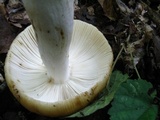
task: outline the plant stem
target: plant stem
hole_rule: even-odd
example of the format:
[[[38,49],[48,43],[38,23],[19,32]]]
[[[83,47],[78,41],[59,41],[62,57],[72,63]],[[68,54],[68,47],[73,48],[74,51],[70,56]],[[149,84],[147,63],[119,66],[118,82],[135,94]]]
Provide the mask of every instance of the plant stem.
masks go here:
[[[40,54],[44,64],[45,65],[47,70],[47,74],[50,79],[49,78],[50,83],[51,81],[57,84],[59,84],[63,83],[68,79],[69,75],[69,48],[71,40],[73,27],[73,22],[74,4],[73,6],[74,0],[24,0],[24,5],[29,16],[34,29],[37,41]]]
[[[122,43],[122,46],[115,60],[114,61],[114,62],[112,66],[112,70],[113,70],[121,54],[124,49],[124,45]]]
[[[136,66],[134,63],[134,59],[132,53],[130,53],[131,59],[132,59],[132,63],[136,72],[137,75],[139,79],[141,79],[140,75]]]

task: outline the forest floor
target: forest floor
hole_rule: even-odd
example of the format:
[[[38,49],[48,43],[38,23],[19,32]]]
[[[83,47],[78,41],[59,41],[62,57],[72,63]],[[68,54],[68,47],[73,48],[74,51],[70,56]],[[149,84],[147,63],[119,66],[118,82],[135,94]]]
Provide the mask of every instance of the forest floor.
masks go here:
[[[124,0],[76,0],[75,3],[75,19],[79,19],[88,23],[92,24],[98,28],[105,36],[112,48],[114,54],[114,58],[116,58],[120,50],[122,50],[116,63],[114,70],[118,70],[129,75],[133,79],[141,78],[151,82],[157,92],[157,100],[156,104],[159,105],[160,103],[158,99],[160,96],[160,41],[160,0],[149,0],[145,1],[141,0]],[[30,21],[21,1],[15,0],[0,0],[0,120],[58,120],[58,118],[50,118],[38,115],[30,112],[18,103],[9,90],[5,82],[4,69],[4,64],[6,55],[11,44],[15,37],[29,25],[30,25]],[[107,112],[111,105],[109,105],[104,108],[86,117],[80,118],[62,118],[60,119],[93,120],[105,120],[110,118]]]

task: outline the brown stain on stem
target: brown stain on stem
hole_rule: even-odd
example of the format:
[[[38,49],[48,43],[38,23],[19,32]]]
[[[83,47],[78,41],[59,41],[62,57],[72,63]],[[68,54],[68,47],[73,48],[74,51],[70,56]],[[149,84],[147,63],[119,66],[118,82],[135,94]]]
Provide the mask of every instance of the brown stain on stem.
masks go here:
[[[61,44],[61,47],[60,45],[61,51],[64,47],[65,43],[64,39],[65,41],[65,35],[63,29],[59,27],[55,27],[55,29],[59,34],[61,38],[61,42],[60,40]],[[59,47],[58,43],[57,45],[56,43],[56,47]]]

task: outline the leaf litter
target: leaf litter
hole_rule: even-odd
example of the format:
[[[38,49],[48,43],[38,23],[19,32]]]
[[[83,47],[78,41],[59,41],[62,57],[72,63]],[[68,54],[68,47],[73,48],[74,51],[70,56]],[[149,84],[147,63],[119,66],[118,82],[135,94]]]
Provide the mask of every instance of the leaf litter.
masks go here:
[[[75,0],[75,14],[74,18],[79,19],[94,25],[103,33],[108,40],[113,50],[115,58],[119,53],[121,51],[115,66],[113,70],[118,70],[129,75],[131,79],[135,79],[139,78],[145,79],[153,84],[153,88],[157,90],[157,97],[160,97],[160,84],[159,80],[160,68],[160,20],[159,12],[160,13],[160,1],[150,0],[145,1],[143,0],[128,0],[130,1],[122,0]],[[4,71],[3,69],[5,57],[10,45],[18,33],[22,31],[26,27],[30,24],[30,21],[23,6],[22,0],[0,0],[0,64],[0,74],[3,76],[0,78],[4,79]],[[2,101],[0,104],[0,118],[7,119],[11,116],[11,118],[16,120],[23,119],[35,119],[50,120],[51,118],[44,117],[33,114],[26,110],[18,103],[14,99],[7,88],[1,92],[0,99]],[[106,114],[109,108],[105,107],[106,108],[101,109],[94,113],[83,118],[75,118],[78,119],[88,120],[99,119],[104,120],[110,117]],[[4,80],[0,81],[0,85],[4,86]],[[6,107],[6,104],[13,106],[11,107]],[[10,98],[10,101],[6,100],[6,99]],[[69,118],[63,118],[66,119],[71,119]]]

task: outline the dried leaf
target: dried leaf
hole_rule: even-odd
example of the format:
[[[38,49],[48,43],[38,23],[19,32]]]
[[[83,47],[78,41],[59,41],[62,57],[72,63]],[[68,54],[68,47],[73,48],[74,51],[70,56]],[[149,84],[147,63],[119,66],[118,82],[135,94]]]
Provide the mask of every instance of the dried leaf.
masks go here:
[[[98,0],[98,1],[102,8],[103,8],[103,4],[105,0]]]
[[[9,1],[8,5],[13,7],[14,6],[15,6],[21,3],[20,0],[9,0]]]
[[[12,41],[15,36],[12,32],[12,29],[10,25],[6,19],[5,16],[6,12],[4,7],[3,4],[0,4],[0,53],[6,53],[7,52]]]
[[[87,6],[88,14],[93,16],[94,15],[95,15],[93,6],[89,6],[88,8]]]
[[[115,5],[115,0],[98,0],[98,1],[102,7],[105,14],[109,19],[115,21],[117,19],[117,15],[114,7]]]
[[[145,34],[144,38],[145,42],[149,42],[151,38],[152,40],[153,37],[153,30],[150,25],[146,24],[145,25]]]
[[[148,5],[141,1],[141,3],[146,10],[149,17],[157,26],[160,26],[160,14],[150,8]]]
[[[22,24],[25,25],[30,24],[30,21],[28,16],[26,12],[27,11],[22,11],[20,12],[19,12],[12,14],[9,15],[9,20],[11,23],[12,24],[17,27],[20,28],[22,28]]]
[[[22,3],[20,0],[10,0],[8,4],[7,3],[7,8],[8,18],[7,18],[10,23],[15,26],[19,28],[22,28],[24,24],[25,25],[31,24],[30,23],[30,21],[28,15],[27,15]]]
[[[131,11],[125,3],[120,0],[116,0],[117,4],[121,11],[125,14],[130,14],[131,12]]]

